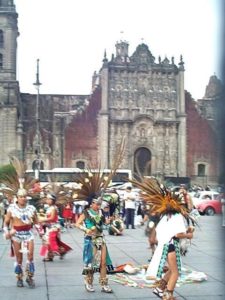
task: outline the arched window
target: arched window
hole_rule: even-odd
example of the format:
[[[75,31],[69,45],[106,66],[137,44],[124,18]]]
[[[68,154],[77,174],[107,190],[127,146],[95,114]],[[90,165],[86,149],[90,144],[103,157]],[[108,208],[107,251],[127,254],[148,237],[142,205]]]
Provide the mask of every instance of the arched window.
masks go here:
[[[43,170],[44,168],[44,162],[40,159],[35,159],[32,164],[32,169],[35,170]]]
[[[4,46],[4,35],[3,30],[0,30],[0,48],[3,48]]]
[[[0,68],[3,68],[3,56],[0,52]]]
[[[76,163],[76,167],[82,169],[86,168],[85,167],[85,162],[83,161],[77,161]]]
[[[198,173],[198,176],[205,176],[206,174],[206,168],[205,164],[198,164],[198,171],[197,169]]]

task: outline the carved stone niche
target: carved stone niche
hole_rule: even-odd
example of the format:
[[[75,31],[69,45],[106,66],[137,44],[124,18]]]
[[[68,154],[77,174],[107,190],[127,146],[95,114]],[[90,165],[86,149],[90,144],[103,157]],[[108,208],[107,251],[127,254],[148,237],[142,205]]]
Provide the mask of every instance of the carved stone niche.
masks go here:
[[[33,151],[33,149],[31,145],[30,139],[28,136],[25,148],[25,152],[28,153],[32,153]]]
[[[58,150],[54,150],[56,151],[53,151],[53,156],[57,158],[60,156],[60,152]]]

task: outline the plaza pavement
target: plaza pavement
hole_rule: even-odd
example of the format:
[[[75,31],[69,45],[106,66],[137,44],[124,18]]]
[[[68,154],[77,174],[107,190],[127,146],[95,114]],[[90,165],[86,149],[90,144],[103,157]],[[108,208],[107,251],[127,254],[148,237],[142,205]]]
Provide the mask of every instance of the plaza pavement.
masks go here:
[[[17,288],[13,268],[14,259],[9,257],[9,242],[3,239],[2,233],[0,233],[0,300],[62,300],[111,299],[159,299],[152,292],[151,288],[136,288],[126,286],[110,281],[114,294],[107,294],[101,293],[98,283],[98,275],[95,275],[95,293],[89,293],[85,291],[83,281],[81,274],[82,268],[82,255],[83,233],[76,229],[68,229],[62,236],[62,240],[71,245],[73,249],[62,261],[56,258],[54,262],[48,262],[44,263],[39,255],[39,250],[41,242],[37,235],[35,239],[36,241],[35,258],[36,272],[35,276],[36,288],[31,290],[26,286],[22,288]],[[206,273],[208,277],[207,282],[186,284],[177,287],[175,293],[176,299],[201,300],[225,300],[225,227],[222,227],[222,218],[220,214],[216,216],[201,216],[199,221],[200,227],[196,229],[195,236],[191,247],[187,256],[183,258],[184,266],[190,267],[194,270]],[[106,231],[106,236],[110,253],[114,266],[126,263],[131,262],[138,266],[146,264],[149,257],[149,252],[147,240],[144,234],[144,227],[139,227],[134,230],[130,229],[124,231],[124,236],[109,236]]]

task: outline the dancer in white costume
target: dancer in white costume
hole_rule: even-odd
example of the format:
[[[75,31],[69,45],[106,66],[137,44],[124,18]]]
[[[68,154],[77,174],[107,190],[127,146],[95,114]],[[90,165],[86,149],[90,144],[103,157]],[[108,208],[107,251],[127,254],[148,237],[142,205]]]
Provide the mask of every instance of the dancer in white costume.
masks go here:
[[[156,233],[158,244],[152,259],[149,265],[146,275],[149,278],[155,278],[160,279],[157,283],[158,286],[152,292],[163,299],[173,299],[173,291],[176,285],[182,265],[180,250],[179,239],[186,238],[191,240],[193,236],[193,232],[191,228],[186,229],[184,218],[181,214],[178,213],[174,214],[168,214],[163,216],[156,228]],[[162,278],[164,267],[166,263],[168,263],[168,270]]]
[[[141,195],[144,201],[151,206],[151,211],[159,214],[160,220],[156,228],[156,236],[158,244],[148,268],[147,273],[147,278],[155,279],[159,279],[156,283],[156,287],[154,288],[153,293],[164,300],[170,300],[174,299],[173,292],[181,270],[181,260],[179,240],[184,238],[188,239],[192,239],[193,235],[194,227],[190,227],[186,228],[185,223],[185,218],[187,221],[190,217],[187,209],[182,204],[181,200],[178,195],[173,194],[163,186],[159,184],[157,180],[153,178],[148,179],[143,177],[142,181],[131,180],[132,183],[142,190],[142,194]],[[162,276],[167,263],[167,272]]]

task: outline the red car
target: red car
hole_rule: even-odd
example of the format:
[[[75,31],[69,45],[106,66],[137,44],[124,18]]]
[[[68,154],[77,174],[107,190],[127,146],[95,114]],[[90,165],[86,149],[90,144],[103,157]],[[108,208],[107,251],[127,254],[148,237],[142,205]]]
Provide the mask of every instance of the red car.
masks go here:
[[[215,214],[215,213],[218,214],[222,213],[222,207],[221,198],[218,194],[218,197],[217,197],[213,199],[206,198],[208,199],[203,200],[199,203],[196,206],[197,210],[198,208],[199,213],[204,215],[205,214],[211,216]]]

